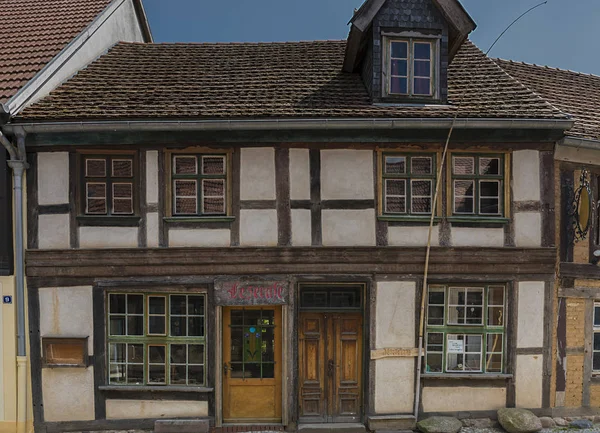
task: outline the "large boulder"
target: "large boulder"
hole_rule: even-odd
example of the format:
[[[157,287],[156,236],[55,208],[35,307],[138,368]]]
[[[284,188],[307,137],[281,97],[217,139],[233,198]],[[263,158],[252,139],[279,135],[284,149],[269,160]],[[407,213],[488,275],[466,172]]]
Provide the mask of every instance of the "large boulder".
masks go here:
[[[542,425],[538,417],[528,410],[512,408],[505,408],[498,410],[498,420],[502,427],[509,433],[531,433],[540,431],[542,429]]]
[[[569,423],[569,427],[573,429],[589,429],[593,428],[593,425],[592,421],[585,419],[578,419],[574,420]]]
[[[417,427],[421,432],[426,433],[458,433],[461,429],[463,425],[458,419],[451,417],[434,416],[418,422]]]

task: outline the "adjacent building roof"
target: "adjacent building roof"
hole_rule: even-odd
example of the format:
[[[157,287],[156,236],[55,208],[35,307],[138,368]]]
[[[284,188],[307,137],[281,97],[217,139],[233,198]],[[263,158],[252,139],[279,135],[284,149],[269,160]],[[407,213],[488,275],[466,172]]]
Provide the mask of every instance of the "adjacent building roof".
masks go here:
[[[510,74],[526,86],[563,111],[572,115],[575,121],[574,127],[567,132],[568,136],[587,139],[600,140],[600,76],[580,73],[532,64],[497,59],[497,63]]]
[[[4,103],[31,79],[74,38],[86,27],[90,24],[99,13],[110,4],[111,0],[0,0],[0,41],[0,102]]]
[[[566,115],[531,91],[506,73],[468,40],[459,51],[449,70],[449,105],[373,105],[359,74],[342,72],[346,41],[316,41],[288,43],[198,44],[149,44],[121,43],[41,101],[24,110],[16,120],[22,122],[44,121],[150,119],[342,118],[452,118],[458,108],[460,118],[566,119]]]

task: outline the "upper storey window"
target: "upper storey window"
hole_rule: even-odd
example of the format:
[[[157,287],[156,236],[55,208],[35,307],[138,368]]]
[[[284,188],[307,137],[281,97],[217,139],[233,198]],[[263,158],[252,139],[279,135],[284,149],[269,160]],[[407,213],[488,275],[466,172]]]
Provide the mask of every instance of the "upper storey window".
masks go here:
[[[116,216],[131,215],[135,214],[134,192],[135,188],[134,181],[134,155],[83,155],[82,190],[82,214],[92,216]]]
[[[436,83],[435,83],[436,45],[434,41],[406,38],[408,39],[388,39],[387,50],[388,54],[386,87],[388,96],[406,96],[420,98],[430,98],[435,96]]]

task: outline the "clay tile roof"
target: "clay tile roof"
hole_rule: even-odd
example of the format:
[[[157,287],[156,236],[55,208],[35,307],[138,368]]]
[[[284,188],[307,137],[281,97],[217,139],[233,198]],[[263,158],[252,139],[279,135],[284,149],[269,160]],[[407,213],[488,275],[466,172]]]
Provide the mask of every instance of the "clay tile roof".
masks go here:
[[[600,76],[580,73],[537,65],[497,59],[496,62],[507,72],[526,86],[563,111],[572,115],[575,121],[575,126],[566,134],[573,137],[596,140],[600,140]]]
[[[453,116],[457,106],[373,105],[359,74],[342,72],[346,41],[314,41],[316,42],[219,44],[149,44],[121,43],[41,101],[26,109],[17,121],[41,121],[147,119],[156,118],[173,119],[297,118],[372,118],[448,118]],[[565,115],[507,74],[470,42],[466,42],[452,63],[449,73],[451,103],[462,102],[459,115],[463,118],[502,118],[565,119]]]
[[[57,54],[86,27],[90,24],[97,15],[109,4],[112,0],[0,0],[0,57],[0,102],[5,102],[11,97],[32,78]]]

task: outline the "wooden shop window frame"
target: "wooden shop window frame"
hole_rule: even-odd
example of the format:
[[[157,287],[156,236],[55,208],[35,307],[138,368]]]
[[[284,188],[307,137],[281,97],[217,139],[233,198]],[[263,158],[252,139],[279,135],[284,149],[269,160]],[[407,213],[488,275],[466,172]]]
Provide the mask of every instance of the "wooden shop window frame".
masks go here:
[[[215,149],[199,147],[192,147],[184,149],[169,149],[165,150],[165,175],[166,181],[164,186],[165,190],[165,220],[173,222],[223,222],[232,221],[236,218],[232,216],[232,163],[233,149]],[[195,156],[200,163],[203,156],[223,156],[225,159],[225,175],[221,177],[225,180],[225,214],[206,214],[201,211],[202,205],[201,200],[202,194],[198,192],[198,188],[202,188],[201,182],[204,177],[200,174],[201,168],[198,162],[196,178],[197,183],[196,188],[197,209],[201,209],[198,213],[185,215],[185,214],[178,215],[174,213],[174,182],[175,176],[173,172],[173,159],[178,156]]]
[[[116,150],[106,151],[95,149],[93,150],[78,150],[76,161],[76,204],[78,224],[82,226],[90,225],[109,226],[138,226],[140,221],[140,176],[138,151],[132,150]],[[104,181],[105,185],[106,213],[87,213],[87,184],[86,179],[97,179],[102,184],[101,177],[86,176],[86,161],[92,159],[105,160],[105,171]],[[114,184],[132,183],[132,191],[131,197],[132,205],[132,213],[116,213],[112,211],[114,204]],[[112,161],[121,159],[132,160],[132,177],[127,177],[114,176]]]
[[[76,337],[72,338],[52,337],[42,337],[42,367],[49,368],[87,368],[89,364],[88,361],[89,357],[88,352],[88,337]],[[81,351],[81,362],[52,362],[49,353],[52,346],[62,346],[70,345]]]
[[[441,166],[442,154],[441,150],[430,151],[423,149],[414,150],[412,149],[377,149],[377,175],[378,203],[378,219],[389,221],[429,222],[431,217],[431,213],[415,214],[408,210],[413,206],[408,202],[409,196],[407,187],[405,191],[406,195],[406,200],[405,207],[408,212],[402,213],[392,213],[386,212],[385,206],[386,202],[386,181],[390,179],[406,179],[407,185],[414,180],[431,180],[432,184],[431,199],[433,204],[438,174]],[[434,172],[430,175],[412,175],[409,171],[410,165],[408,161],[419,157],[428,157],[432,158],[432,166]],[[397,176],[386,173],[385,166],[385,157],[403,157],[407,158],[406,174]],[[434,219],[438,223],[442,214],[443,194],[441,190],[434,211],[435,212]]]
[[[446,164],[446,217],[451,222],[464,223],[475,222],[484,222],[504,224],[510,222],[511,208],[511,167],[512,153],[509,151],[483,151],[479,152],[468,150],[453,150],[448,152]],[[481,197],[479,183],[486,180],[493,181],[499,181],[501,185],[498,196],[499,200],[500,212],[497,214],[482,214],[479,210]],[[454,213],[455,197],[454,180],[472,180],[476,186],[473,197],[473,213]],[[474,161],[474,173],[471,175],[454,175],[454,157],[471,157]],[[499,167],[502,172],[498,175],[480,175],[479,158],[500,158],[500,162]]]

